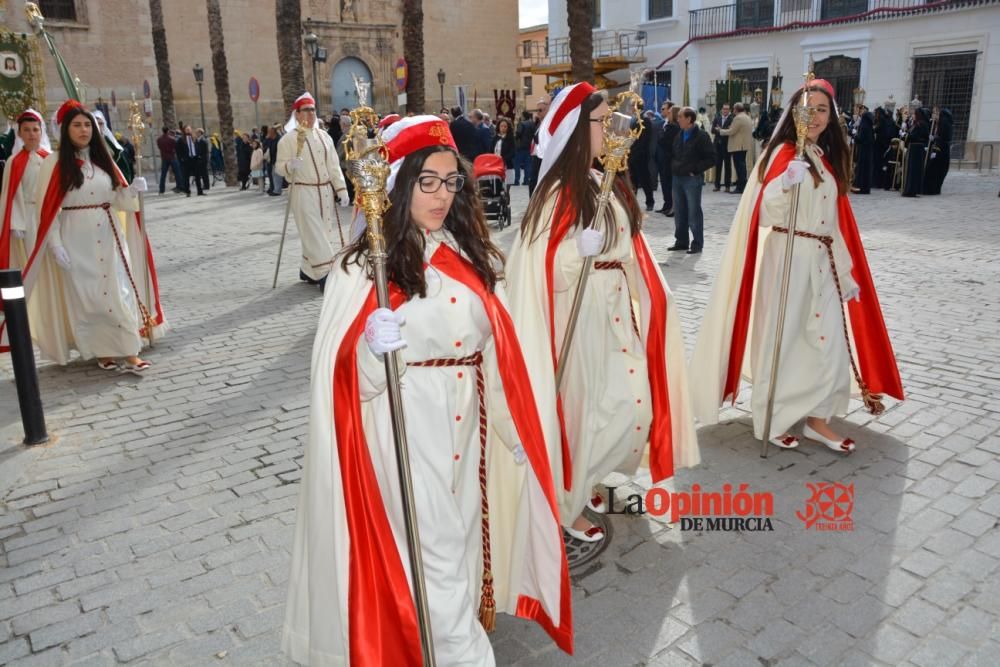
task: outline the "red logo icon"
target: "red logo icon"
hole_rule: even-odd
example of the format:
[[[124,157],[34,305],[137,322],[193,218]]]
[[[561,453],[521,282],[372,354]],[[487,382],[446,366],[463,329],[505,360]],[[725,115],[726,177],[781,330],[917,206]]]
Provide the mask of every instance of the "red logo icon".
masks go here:
[[[833,530],[848,531],[853,530],[854,483],[847,485],[830,482],[807,483],[811,496],[807,499],[805,509],[796,513],[799,519],[804,522],[805,528],[826,531]]]

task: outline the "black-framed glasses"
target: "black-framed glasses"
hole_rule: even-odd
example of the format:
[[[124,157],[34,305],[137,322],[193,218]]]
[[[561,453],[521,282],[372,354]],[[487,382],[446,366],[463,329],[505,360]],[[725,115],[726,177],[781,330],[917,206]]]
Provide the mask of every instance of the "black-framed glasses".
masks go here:
[[[438,192],[444,183],[448,192],[453,193],[457,193],[461,191],[464,186],[466,177],[460,174],[451,176],[446,179],[431,175],[423,175],[418,178],[418,184],[422,193],[431,194]]]

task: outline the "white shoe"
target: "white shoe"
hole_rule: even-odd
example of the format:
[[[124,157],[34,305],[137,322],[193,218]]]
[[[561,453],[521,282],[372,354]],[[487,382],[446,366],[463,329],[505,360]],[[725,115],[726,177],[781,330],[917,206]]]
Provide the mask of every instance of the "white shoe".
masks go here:
[[[570,536],[579,541],[590,543],[596,542],[604,539],[605,535],[604,529],[595,525],[585,531],[580,531],[564,525],[563,530]]]
[[[600,494],[594,494],[594,496],[588,501],[586,506],[593,512],[599,514],[606,514],[607,510],[607,504]]]
[[[795,449],[799,444],[799,438],[789,434],[784,434],[784,435],[772,437],[769,441],[771,444],[779,448],[786,449]]]
[[[836,452],[850,454],[855,451],[855,444],[853,440],[848,438],[841,441],[834,440],[830,440],[821,435],[813,429],[807,423],[803,429],[803,437],[823,444],[830,449]]]

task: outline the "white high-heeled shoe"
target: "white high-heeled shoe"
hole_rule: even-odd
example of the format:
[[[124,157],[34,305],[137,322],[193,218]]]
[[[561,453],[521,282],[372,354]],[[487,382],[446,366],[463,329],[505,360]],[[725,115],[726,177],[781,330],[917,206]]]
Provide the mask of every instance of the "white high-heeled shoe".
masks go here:
[[[785,435],[776,436],[769,439],[769,442],[776,447],[784,449],[795,449],[799,444],[799,438],[789,434],[783,434]]]
[[[820,443],[832,450],[841,453],[850,454],[855,451],[855,442],[848,438],[840,441],[827,439],[806,424],[803,429],[803,437]]]
[[[595,513],[600,514],[607,514],[607,504],[600,494],[594,494],[590,500],[589,499],[586,506]]]
[[[577,530],[564,525],[563,529],[566,533],[575,539],[583,542],[592,543],[604,539],[605,535],[604,529],[599,526],[595,525],[585,531]]]

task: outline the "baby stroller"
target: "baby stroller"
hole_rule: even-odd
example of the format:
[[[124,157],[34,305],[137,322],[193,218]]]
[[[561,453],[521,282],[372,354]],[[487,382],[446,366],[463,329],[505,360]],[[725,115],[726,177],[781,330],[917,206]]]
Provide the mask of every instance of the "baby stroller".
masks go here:
[[[474,159],[473,166],[473,171],[484,206],[486,221],[496,221],[498,231],[511,224],[511,215],[510,200],[506,185],[506,171],[504,162],[500,156],[492,154],[482,154]]]

